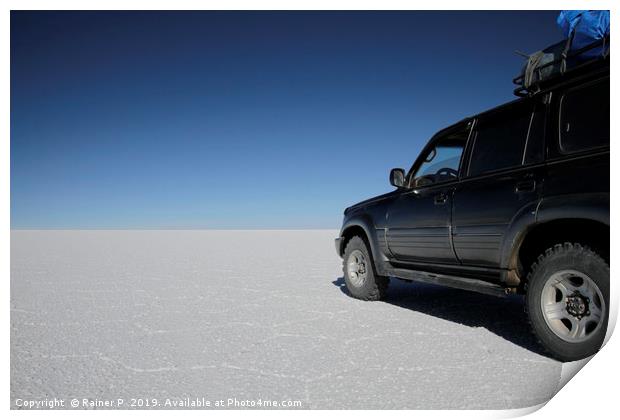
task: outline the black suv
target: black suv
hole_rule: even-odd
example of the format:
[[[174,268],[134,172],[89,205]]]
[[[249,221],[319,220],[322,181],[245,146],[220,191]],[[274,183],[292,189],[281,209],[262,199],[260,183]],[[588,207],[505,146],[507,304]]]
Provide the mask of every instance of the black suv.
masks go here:
[[[389,181],[397,190],[347,207],[336,248],[343,261],[344,278],[350,295],[363,300],[378,300],[385,296],[390,277],[434,283],[500,296],[516,292],[526,296],[526,309],[534,333],[552,356],[563,361],[577,360],[595,353],[603,343],[607,328],[609,309],[609,266],[610,116],[609,99],[610,89],[609,60],[605,59],[561,74],[537,86],[516,100],[454,124],[433,136],[407,173],[402,169],[392,169]]]

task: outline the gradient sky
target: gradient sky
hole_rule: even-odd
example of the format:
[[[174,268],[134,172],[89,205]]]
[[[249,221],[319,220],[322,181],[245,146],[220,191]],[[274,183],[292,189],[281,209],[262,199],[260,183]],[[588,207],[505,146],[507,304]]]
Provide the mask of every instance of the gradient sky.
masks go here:
[[[512,51],[533,52],[563,38],[554,21],[558,12],[523,12],[23,12],[11,12],[11,228],[338,228],[345,206],[390,190],[388,175],[390,167],[408,167],[434,132],[460,119],[513,99],[511,81],[524,61]]]

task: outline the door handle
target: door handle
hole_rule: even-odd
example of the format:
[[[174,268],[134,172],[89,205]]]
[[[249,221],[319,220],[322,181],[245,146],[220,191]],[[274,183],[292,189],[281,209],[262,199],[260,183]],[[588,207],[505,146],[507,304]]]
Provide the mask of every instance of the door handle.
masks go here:
[[[517,183],[515,187],[515,191],[516,193],[527,192],[532,192],[535,190],[536,186],[536,181],[533,179],[529,179],[518,182]]]
[[[440,193],[434,197],[434,204],[437,205],[442,205],[446,203],[447,199],[447,195],[444,193]]]

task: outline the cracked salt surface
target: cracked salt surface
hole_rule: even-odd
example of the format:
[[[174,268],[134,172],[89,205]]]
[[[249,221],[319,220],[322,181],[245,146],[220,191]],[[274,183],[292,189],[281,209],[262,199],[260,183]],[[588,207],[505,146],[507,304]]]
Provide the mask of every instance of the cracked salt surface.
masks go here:
[[[334,231],[13,231],[11,235],[11,405],[16,399],[71,398],[177,398],[301,400],[303,408],[430,408],[521,408],[545,402],[556,392],[562,364],[543,356],[526,327],[520,299],[501,299],[442,287],[392,280],[386,302],[361,302],[348,297],[343,286],[341,263],[333,248]]]

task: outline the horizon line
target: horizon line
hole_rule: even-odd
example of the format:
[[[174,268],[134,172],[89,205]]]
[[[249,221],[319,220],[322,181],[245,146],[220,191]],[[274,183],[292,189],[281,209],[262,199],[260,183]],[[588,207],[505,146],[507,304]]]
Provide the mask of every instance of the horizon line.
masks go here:
[[[213,231],[289,231],[312,230],[337,230],[341,229],[337,227],[325,228],[326,227],[318,228],[162,228],[103,228],[94,228],[88,227],[90,228],[10,228],[11,231],[65,231],[69,230],[80,231],[104,231],[108,230],[113,231],[124,231],[128,230],[147,231],[152,231],[156,230],[160,231],[164,230],[175,231],[198,230]]]

